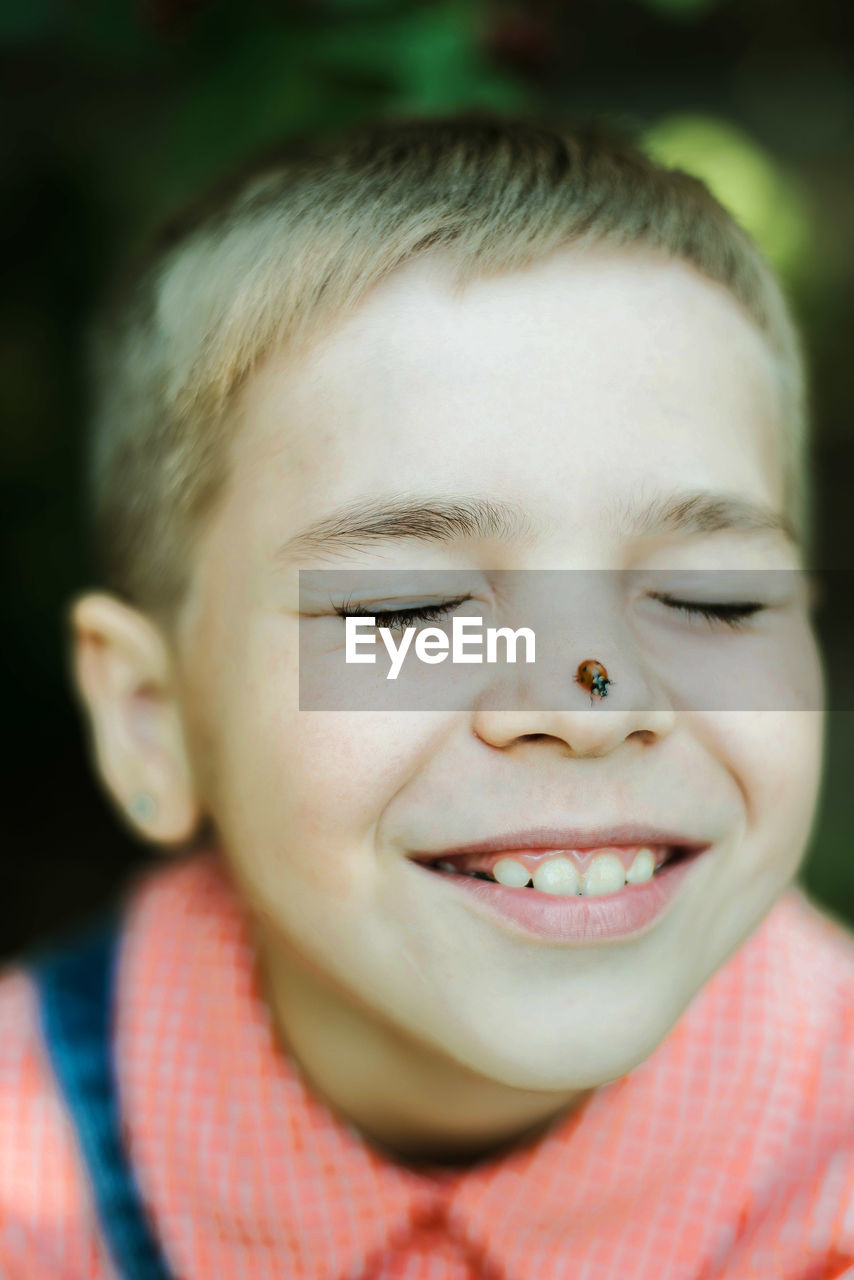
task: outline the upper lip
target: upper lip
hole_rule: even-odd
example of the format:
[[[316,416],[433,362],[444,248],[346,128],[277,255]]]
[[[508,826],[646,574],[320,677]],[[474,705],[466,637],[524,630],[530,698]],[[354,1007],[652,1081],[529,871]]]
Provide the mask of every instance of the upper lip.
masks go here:
[[[642,845],[665,845],[688,851],[706,849],[710,843],[674,829],[630,822],[623,822],[594,828],[590,827],[540,826],[506,832],[481,840],[433,851],[418,851],[415,856],[420,860],[452,857],[456,855],[494,852],[504,850],[582,849]]]

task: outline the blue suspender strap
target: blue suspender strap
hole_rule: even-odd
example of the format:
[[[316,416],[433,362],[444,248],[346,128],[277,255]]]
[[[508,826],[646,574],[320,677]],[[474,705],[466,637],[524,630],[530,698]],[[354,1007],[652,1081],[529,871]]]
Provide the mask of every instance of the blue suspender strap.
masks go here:
[[[86,931],[35,956],[30,965],[39,992],[42,1026],[53,1069],[73,1118],[92,1185],[99,1220],[113,1263],[123,1280],[172,1280],[150,1226],[122,1142],[111,1037],[113,996],[119,937],[119,917],[115,909]]]

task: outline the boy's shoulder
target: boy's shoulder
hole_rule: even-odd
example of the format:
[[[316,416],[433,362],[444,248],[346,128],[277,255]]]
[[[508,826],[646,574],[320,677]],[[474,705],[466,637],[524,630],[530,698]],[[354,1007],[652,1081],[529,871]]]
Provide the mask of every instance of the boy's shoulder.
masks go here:
[[[45,1038],[38,989],[31,963],[39,953],[34,951],[0,967],[0,1280],[114,1280],[115,1273],[105,1248],[78,1134],[54,1072]],[[114,903],[123,959],[119,968],[118,995],[137,994],[127,985],[157,968],[156,961],[164,940],[178,935],[190,916],[204,927],[206,914],[225,892],[214,858],[198,856],[145,868],[134,874]],[[84,924],[51,941],[59,947],[82,939],[89,932]],[[120,998],[116,1025],[122,1030],[124,1003]]]
[[[784,1148],[834,1163],[845,1162],[849,1178],[854,1179],[854,973],[854,936],[848,926],[813,899],[802,884],[793,884],[782,894],[755,932],[712,979],[687,1020],[687,1031],[724,1054],[732,1072],[744,1082],[743,1102],[773,1148],[785,1139]],[[789,1176],[801,1166],[788,1164]]]
[[[798,1045],[797,1056],[786,1059],[793,1072],[809,1063],[828,1086],[837,1070],[854,1071],[854,935],[848,925],[811,897],[806,888],[798,882],[787,889],[744,948],[736,964],[739,980],[751,987],[747,1007],[760,1020],[766,1021],[766,1031],[783,1050]],[[854,1092],[844,1089],[838,1103],[846,1102],[854,1125]]]
[[[841,1016],[845,1024],[837,1029],[854,1032],[854,935],[851,926],[813,898],[804,886],[799,883],[790,887],[781,897],[768,919],[768,943],[785,967],[779,971],[779,982],[789,982],[791,998],[797,998],[800,1010],[805,1017]]]
[[[5,966],[0,972],[0,1275],[5,1280],[55,1280],[86,1275],[101,1280],[112,1276],[99,1242],[96,1218],[73,1127],[50,1066],[42,1033],[36,985],[24,963]]]
[[[788,888],[745,944],[715,976],[697,1006],[693,1029],[707,1043],[710,1086],[717,1099],[716,1128],[726,1138],[730,1194],[744,1206],[722,1275],[842,1275],[842,1271],[819,1269],[854,1259],[854,935],[847,925],[814,900],[801,884]]]

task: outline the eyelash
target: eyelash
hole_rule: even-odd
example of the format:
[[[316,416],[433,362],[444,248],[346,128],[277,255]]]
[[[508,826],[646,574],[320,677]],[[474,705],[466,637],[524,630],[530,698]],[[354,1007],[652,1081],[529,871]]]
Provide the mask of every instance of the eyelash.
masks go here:
[[[720,622],[733,629],[743,627],[751,616],[764,610],[766,606],[756,602],[722,603],[716,604],[703,602],[683,601],[664,595],[653,593],[652,598],[657,599],[676,610],[695,617],[704,617],[712,626],[716,622]]]
[[[751,616],[764,610],[766,606],[756,602],[722,603],[716,604],[703,602],[683,601],[665,595],[653,593],[653,597],[671,608],[694,617],[703,617],[713,626],[717,621],[732,629],[743,627]],[[473,597],[467,596],[433,605],[397,611],[372,611],[361,606],[349,608],[346,604],[335,609],[337,616],[375,617],[378,626],[385,626],[391,629],[404,629],[418,621],[428,622],[441,620],[460,604]]]
[[[439,602],[435,605],[396,611],[375,611],[359,606],[352,608],[346,606],[336,607],[336,613],[340,616],[375,617],[379,626],[385,626],[391,629],[404,629],[418,621],[437,621],[444,617],[459,605],[473,597],[465,596],[454,600]]]

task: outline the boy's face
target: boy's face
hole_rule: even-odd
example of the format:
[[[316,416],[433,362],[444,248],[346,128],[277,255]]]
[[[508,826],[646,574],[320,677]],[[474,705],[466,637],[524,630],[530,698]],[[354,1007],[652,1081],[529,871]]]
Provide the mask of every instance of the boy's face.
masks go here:
[[[629,537],[611,521],[626,502],[687,491],[726,492],[781,511],[783,487],[777,383],[764,341],[730,295],[687,266],[646,252],[570,248],[533,267],[476,283],[454,297],[439,259],[424,258],[399,271],[299,362],[277,355],[256,371],[241,393],[230,489],[199,551],[195,581],[180,635],[182,699],[196,775],[236,873],[286,968],[291,956],[333,986],[360,1018],[374,1018],[488,1078],[528,1090],[586,1089],[619,1077],[653,1052],[705,982],[753,930],[794,875],[804,854],[819,789],[823,724],[820,711],[673,711],[651,697],[639,651],[613,612],[613,629],[589,631],[581,617],[568,645],[567,683],[583,658],[601,658],[616,683],[607,702],[565,698],[566,710],[516,710],[311,712],[298,710],[299,568],[469,570],[473,576],[497,569],[777,569],[798,567],[797,553],[781,534],[740,531]],[[530,936],[473,907],[470,894],[410,861],[413,851],[438,850],[540,825],[592,826],[632,821],[669,828],[709,843],[663,915],[637,937],[564,942]],[[300,530],[346,503],[405,496],[427,502],[488,498],[522,507],[533,531],[524,542],[465,539],[444,543],[392,538],[289,561],[276,549]],[[813,635],[803,613],[800,661],[820,673]],[[343,639],[344,623],[327,608],[316,636]],[[665,619],[675,629],[709,624]],[[734,643],[722,625],[719,644]]]

